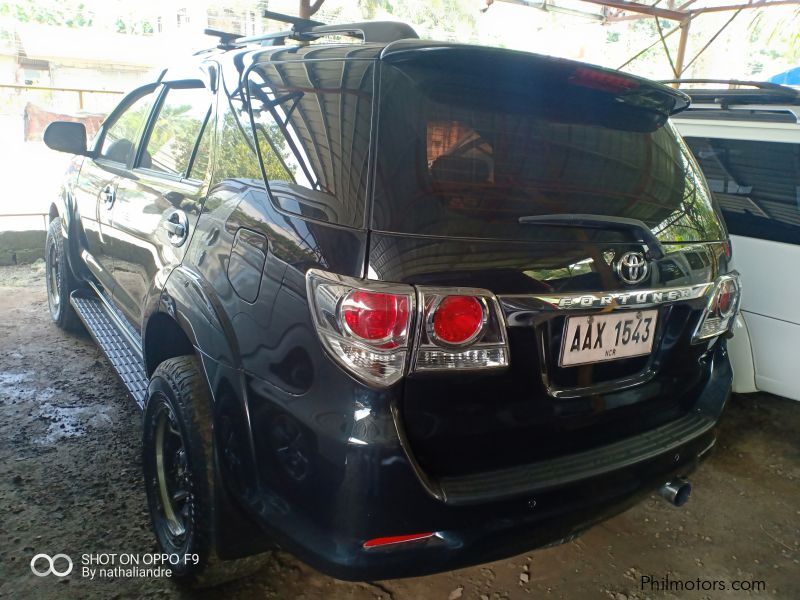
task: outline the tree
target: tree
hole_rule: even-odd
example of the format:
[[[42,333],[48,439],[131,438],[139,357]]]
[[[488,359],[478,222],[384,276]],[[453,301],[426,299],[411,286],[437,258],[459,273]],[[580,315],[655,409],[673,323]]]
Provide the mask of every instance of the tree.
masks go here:
[[[13,0],[0,3],[0,17],[10,17],[22,23],[34,23],[73,27],[87,27],[93,24],[92,14],[83,3],[63,3],[52,0],[47,1],[37,0]]]
[[[325,0],[314,0],[312,3],[312,0],[299,0],[299,16],[304,19],[308,19],[317,12],[318,12]]]

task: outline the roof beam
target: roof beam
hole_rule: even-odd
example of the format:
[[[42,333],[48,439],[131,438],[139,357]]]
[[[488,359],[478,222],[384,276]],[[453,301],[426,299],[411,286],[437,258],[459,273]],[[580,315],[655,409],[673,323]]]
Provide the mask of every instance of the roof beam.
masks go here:
[[[623,0],[582,0],[586,2],[619,9],[676,21],[681,21],[688,17],[687,13],[674,10],[659,8],[655,6],[646,5],[635,2],[630,2]]]
[[[703,7],[686,11],[692,15],[695,15],[714,12],[719,12],[746,9],[763,8],[780,5],[796,5],[800,6],[800,0],[756,0],[748,3]]]
[[[737,4],[703,7],[692,9],[687,8],[697,0],[689,0],[674,10],[623,0],[581,0],[590,3],[615,8],[621,10],[680,22],[704,13],[733,11],[749,9],[767,8],[771,6],[788,5],[795,5],[800,6],[800,0],[752,0]],[[608,17],[607,21],[617,21],[632,20],[640,17],[634,15]]]

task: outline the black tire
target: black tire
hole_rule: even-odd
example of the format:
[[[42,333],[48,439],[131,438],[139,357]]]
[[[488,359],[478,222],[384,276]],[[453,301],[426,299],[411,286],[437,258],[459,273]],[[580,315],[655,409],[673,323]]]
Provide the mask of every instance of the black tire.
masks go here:
[[[52,320],[59,328],[73,332],[81,331],[82,324],[70,303],[70,296],[71,292],[80,288],[81,286],[71,269],[68,262],[66,252],[66,241],[62,235],[60,217],[56,217],[50,223],[48,228],[45,247],[46,277],[48,304]]]
[[[213,457],[211,399],[198,360],[191,355],[165,360],[155,370],[148,388],[143,427],[143,466],[148,503],[153,528],[162,553],[179,556],[178,564],[169,564],[175,578],[191,579],[201,574],[212,560],[213,539]]]
[[[210,393],[198,359],[194,356],[182,356],[166,360],[157,367],[150,381],[144,415],[142,461],[151,522],[162,553],[176,556],[178,560],[168,565],[174,578],[195,587],[209,587],[248,575],[264,567],[270,555],[264,554],[231,561],[219,561],[215,547],[215,488],[212,403]],[[166,473],[169,462],[173,463],[184,473],[178,487],[170,487]],[[169,445],[165,443],[165,435],[179,439],[183,454],[177,450],[173,461],[166,461]],[[184,533],[177,534],[168,510],[179,519]],[[165,502],[180,496],[182,501],[167,508]],[[162,494],[161,481],[165,483],[166,494]],[[169,431],[170,425],[179,434]]]

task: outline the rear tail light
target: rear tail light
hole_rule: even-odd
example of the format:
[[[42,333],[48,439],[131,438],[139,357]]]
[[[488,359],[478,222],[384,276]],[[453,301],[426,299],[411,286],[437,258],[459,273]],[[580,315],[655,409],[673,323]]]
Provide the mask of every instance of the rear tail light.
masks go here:
[[[374,282],[366,282],[312,269],[307,272],[307,291],[316,328],[324,347],[339,364],[352,374],[367,383],[379,386],[388,386],[400,380],[405,372],[415,298],[412,286]]]
[[[727,239],[724,243],[724,251],[727,259],[731,259],[732,257],[732,245],[730,239]]]
[[[708,300],[706,308],[692,339],[692,343],[697,343],[703,340],[718,336],[731,330],[733,325],[735,315],[739,305],[741,293],[738,272],[719,277]]]
[[[496,298],[492,293],[482,289],[446,288],[423,288],[419,288],[419,304],[422,308],[422,325],[413,363],[413,371],[463,370],[507,367],[509,363],[509,352],[504,319]]]
[[[432,313],[431,318],[431,333],[435,340],[445,345],[460,346],[467,345],[481,333],[485,325],[487,309],[482,301],[473,296],[452,295],[444,297]]]
[[[410,312],[410,303],[407,295],[359,290],[353,290],[344,297],[340,306],[339,311],[344,328],[355,337],[365,342],[387,348],[393,348],[400,344],[407,331]]]
[[[414,371],[442,371],[507,367],[509,363],[509,352],[504,319],[497,298],[487,290],[456,288],[421,288],[415,293],[413,286],[355,279],[312,269],[307,272],[307,291],[315,327],[324,347],[336,362],[355,377],[371,385],[386,387],[396,383],[405,375],[408,363]],[[407,360],[416,333],[413,356]]]

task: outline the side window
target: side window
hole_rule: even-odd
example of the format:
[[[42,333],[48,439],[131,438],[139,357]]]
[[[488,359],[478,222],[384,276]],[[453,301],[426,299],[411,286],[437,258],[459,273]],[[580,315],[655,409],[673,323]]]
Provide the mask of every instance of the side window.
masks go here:
[[[133,158],[143,129],[156,96],[154,89],[145,89],[140,96],[136,99],[107,127],[98,157],[128,165]]]
[[[255,180],[263,187],[263,180],[256,152],[252,142],[252,131],[249,119],[241,101],[238,97],[227,99],[223,97],[219,102],[218,129],[218,142],[216,146],[216,154],[214,172],[214,181],[218,182],[227,179],[240,179]]]
[[[800,144],[790,143],[687,137],[686,141],[701,166],[711,191],[717,200],[731,234],[800,245]]]
[[[142,154],[138,166],[160,172],[181,177],[188,177],[190,164],[210,113],[210,96],[204,87],[169,87],[159,108],[158,113]]]
[[[204,179],[208,169],[209,165],[213,132],[213,124],[209,115],[209,119],[204,125],[202,131],[201,136],[198,142],[194,158],[191,163],[187,177],[191,179],[200,180]]]

